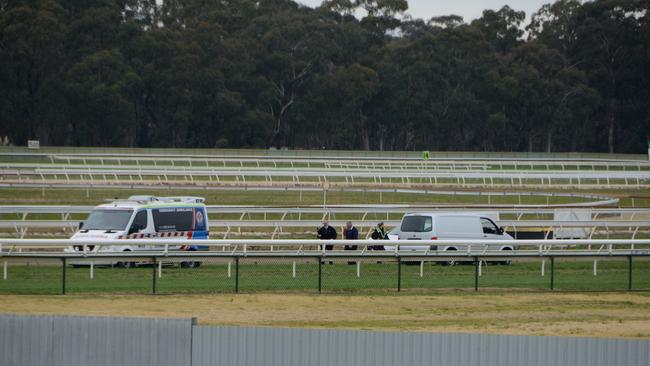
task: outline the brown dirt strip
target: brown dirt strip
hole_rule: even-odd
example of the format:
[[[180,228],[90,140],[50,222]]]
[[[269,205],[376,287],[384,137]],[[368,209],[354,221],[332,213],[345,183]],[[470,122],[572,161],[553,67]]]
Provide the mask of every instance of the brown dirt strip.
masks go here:
[[[455,332],[525,335],[550,335],[625,338],[650,338],[650,293],[495,293],[485,294],[461,293],[444,293],[432,295],[311,295],[289,294],[189,295],[114,295],[92,294],[57,296],[0,295],[0,312],[22,314],[60,314],[90,316],[124,316],[182,318],[197,317],[201,325],[262,326],[404,331]]]

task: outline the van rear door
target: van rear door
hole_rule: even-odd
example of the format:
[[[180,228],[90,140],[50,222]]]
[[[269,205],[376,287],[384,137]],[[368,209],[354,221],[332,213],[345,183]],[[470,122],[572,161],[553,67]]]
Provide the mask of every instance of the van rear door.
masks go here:
[[[408,215],[403,217],[400,229],[400,240],[427,240],[431,239],[433,230],[433,220],[431,216],[425,215]]]
[[[400,243],[400,250],[409,251],[427,251],[430,247],[426,245],[417,245],[418,240],[429,240],[434,236],[433,219],[430,215],[408,215],[403,217],[400,227],[399,234],[399,240],[408,240],[411,242],[404,242]]]

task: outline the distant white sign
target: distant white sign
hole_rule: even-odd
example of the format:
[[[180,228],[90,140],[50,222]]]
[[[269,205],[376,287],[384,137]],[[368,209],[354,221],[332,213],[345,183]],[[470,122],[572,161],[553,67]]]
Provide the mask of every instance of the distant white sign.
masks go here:
[[[40,147],[40,141],[38,140],[28,140],[28,145],[26,146],[30,149],[39,149]]]

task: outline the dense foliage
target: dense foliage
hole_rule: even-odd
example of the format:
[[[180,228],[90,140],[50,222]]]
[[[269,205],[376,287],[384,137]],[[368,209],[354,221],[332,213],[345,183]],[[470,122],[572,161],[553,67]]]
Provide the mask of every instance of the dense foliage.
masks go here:
[[[328,0],[315,10],[286,0],[109,0],[0,0],[0,136],[8,136],[11,143],[23,145],[31,138],[49,145],[191,147],[269,147],[398,150],[564,151],[644,152],[650,133],[650,1],[642,0],[559,1],[544,6],[527,21],[524,13],[508,8],[484,11],[482,17],[468,23],[458,16],[437,17],[427,21],[406,16],[407,0]]]

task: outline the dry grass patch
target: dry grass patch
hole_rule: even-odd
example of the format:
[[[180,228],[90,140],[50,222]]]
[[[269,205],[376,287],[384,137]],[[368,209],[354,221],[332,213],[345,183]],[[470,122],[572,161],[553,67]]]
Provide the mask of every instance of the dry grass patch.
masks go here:
[[[55,296],[0,295],[0,309],[6,313],[35,314],[61,314],[95,316],[181,317],[197,316],[200,324],[220,325],[358,329],[372,330],[491,333],[503,334],[643,338],[650,338],[650,294],[644,293],[490,293],[484,294],[458,293],[432,295],[298,295],[262,294],[240,295],[171,295],[167,296],[127,295],[98,295],[94,294]]]

